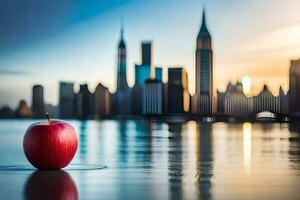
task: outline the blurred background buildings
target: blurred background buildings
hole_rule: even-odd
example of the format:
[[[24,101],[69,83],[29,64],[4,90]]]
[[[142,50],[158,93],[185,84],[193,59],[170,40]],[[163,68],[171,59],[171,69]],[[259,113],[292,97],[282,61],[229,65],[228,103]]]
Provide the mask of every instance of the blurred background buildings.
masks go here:
[[[264,112],[269,112],[275,115],[295,117],[300,117],[300,59],[291,61],[289,76],[289,92],[284,92],[280,86],[278,96],[273,95],[266,84],[263,86],[260,93],[255,96],[247,96],[244,91],[245,84],[241,81],[234,83],[229,82],[224,92],[215,89],[214,84],[214,76],[213,53],[212,38],[207,28],[205,12],[203,10],[202,23],[196,40],[195,65],[196,92],[193,96],[189,93],[188,86],[188,74],[183,66],[175,66],[167,69],[168,80],[165,84],[162,79],[163,75],[163,69],[153,64],[153,41],[141,41],[141,64],[135,64],[135,82],[132,88],[128,86],[127,77],[127,60],[126,44],[123,25],[122,25],[117,51],[117,72],[116,77],[117,89],[115,93],[111,93],[107,87],[100,83],[91,91],[87,84],[80,84],[78,92],[75,89],[76,83],[60,81],[59,86],[59,105],[55,106],[44,103],[44,90],[42,85],[34,85],[32,89],[32,102],[31,107],[22,99],[15,111],[6,106],[0,108],[0,118],[6,118],[17,117],[24,118],[31,117],[42,118],[45,112],[49,112],[53,117],[66,118],[91,119],[98,119],[103,117],[120,116],[128,117],[133,116],[172,116],[177,115],[181,116],[206,117],[217,116],[225,117],[248,118]]]

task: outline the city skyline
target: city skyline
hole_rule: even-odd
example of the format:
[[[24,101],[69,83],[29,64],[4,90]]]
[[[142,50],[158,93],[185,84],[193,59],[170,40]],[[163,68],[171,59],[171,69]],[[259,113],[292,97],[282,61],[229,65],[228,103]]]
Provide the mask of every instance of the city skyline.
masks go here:
[[[273,200],[278,199],[299,200],[300,192],[300,0],[107,0],[0,0],[0,187],[1,199],[111,199],[174,200],[197,199],[202,200],[253,199]]]
[[[27,105],[26,101],[20,100],[18,108],[14,111],[7,107],[1,107],[0,115],[7,118],[11,117],[24,118],[32,117],[41,118],[44,112],[50,113],[53,116],[68,119],[74,118],[81,119],[97,119],[109,117],[124,117],[128,118],[141,116],[158,118],[162,117],[175,116],[213,121],[216,120],[279,120],[288,121],[290,116],[292,119],[300,117],[300,105],[297,100],[300,94],[300,60],[290,60],[291,65],[289,71],[289,90],[286,94],[282,87],[279,88],[279,95],[274,95],[265,83],[259,94],[252,96],[246,95],[250,85],[249,80],[242,80],[234,84],[227,82],[226,91],[215,90],[214,82],[213,45],[212,47],[213,40],[207,26],[205,10],[203,8],[201,25],[196,39],[195,62],[196,93],[193,95],[188,91],[189,85],[189,77],[187,72],[184,67],[168,68],[168,81],[164,83],[162,80],[163,73],[161,68],[153,65],[152,60],[152,41],[141,41],[141,51],[142,63],[135,65],[135,83],[132,88],[128,86],[127,77],[127,48],[123,24],[120,29],[120,36],[117,49],[117,89],[114,93],[110,93],[107,87],[99,83],[94,91],[90,91],[87,84],[80,84],[78,92],[74,90],[74,83],[60,81],[59,90],[59,106],[53,106],[45,103],[43,86],[39,85],[34,85],[32,89],[32,103],[31,107]]]
[[[35,50],[30,50],[24,54],[21,49],[18,53],[2,53],[1,64],[1,105],[11,103],[14,108],[18,100],[22,98],[30,102],[31,93],[29,88],[34,84],[42,84],[45,88],[45,101],[54,104],[58,103],[58,80],[74,81],[78,83],[88,83],[92,92],[100,81],[113,92],[116,85],[116,54],[115,49],[119,35],[121,13],[124,13],[125,36],[129,58],[127,78],[130,86],[133,87],[134,65],[140,61],[139,45],[141,41],[150,39],[153,41],[154,65],[163,67],[166,75],[166,68],[179,65],[184,67],[189,75],[189,90],[194,95],[194,63],[195,39],[200,26],[203,4],[207,11],[209,28],[212,33],[216,76],[216,88],[224,91],[228,81],[236,81],[247,75],[252,79],[253,93],[258,93],[266,82],[274,93],[278,94],[279,85],[282,85],[286,93],[287,89],[289,63],[291,59],[297,59],[298,48],[299,44],[295,37],[299,30],[295,22],[300,18],[295,14],[284,15],[281,17],[287,21],[286,17],[294,22],[290,24],[286,23],[281,20],[275,23],[278,18],[273,15],[279,11],[279,6],[283,10],[292,10],[282,6],[283,1],[275,1],[274,10],[270,13],[266,13],[262,23],[266,26],[266,20],[271,20],[266,29],[259,25],[253,26],[253,22],[249,17],[248,12],[255,10],[262,15],[262,3],[257,3],[246,11],[246,5],[233,1],[228,2],[234,12],[246,12],[240,17],[248,22],[242,29],[238,29],[239,23],[225,13],[221,22],[220,11],[225,5],[219,2],[218,6],[214,3],[190,1],[184,8],[196,6],[186,18],[179,11],[177,19],[172,13],[179,10],[178,5],[170,5],[173,10],[165,15],[166,19],[162,21],[169,25],[164,29],[156,29],[156,33],[148,30],[156,24],[152,21],[158,16],[153,16],[148,13],[143,27],[138,26],[127,11],[134,8],[134,2],[126,2],[106,11],[107,16],[114,14],[112,25],[101,26],[110,30],[105,32],[113,36],[103,37],[108,40],[97,47],[91,43],[99,31],[96,25],[103,23],[103,16],[92,18],[89,26],[87,20],[80,25],[86,25],[85,29],[79,28],[69,32],[69,36],[83,33],[83,36],[89,35],[93,36],[89,43],[84,36],[82,50],[75,41],[75,48],[60,61],[59,56],[51,53],[57,50],[65,56],[64,50],[70,50],[73,37],[66,39],[69,43],[64,49],[58,48],[57,39],[64,35],[59,34],[53,38],[35,43]],[[262,40],[255,51],[253,46],[257,42],[240,49],[243,55],[250,58],[246,59],[245,63],[233,64],[229,67],[230,62],[223,63],[226,56],[234,57],[231,47],[236,45],[236,40],[228,36],[230,32],[241,41],[246,38],[252,41]],[[281,41],[286,48],[278,48],[275,37],[283,39]],[[108,56],[104,59],[99,51],[105,51],[109,50]],[[235,62],[240,62],[246,57],[240,56],[235,56]],[[267,49],[266,41],[274,43],[272,48]],[[225,68],[227,73],[220,77],[221,68]],[[181,27],[174,31],[176,19]],[[276,27],[275,32],[265,31],[271,27]],[[152,8],[156,1],[145,5]],[[252,27],[256,27],[255,32],[246,30]],[[100,40],[101,33],[95,41],[98,45]],[[24,60],[22,68],[15,68]],[[262,62],[261,57],[265,57],[270,60]],[[84,52],[88,49],[94,54],[89,57],[89,52]],[[291,7],[297,1],[289,1]],[[260,55],[255,55],[259,50],[263,50]],[[56,73],[60,68],[64,68],[61,73]],[[77,55],[81,55],[78,60],[73,58]],[[193,21],[184,22],[187,17]],[[57,62],[49,62],[49,57]],[[43,66],[31,68],[32,63],[36,66]],[[38,52],[41,48],[42,57]],[[286,38],[291,38],[286,44]],[[57,41],[50,46],[51,41]],[[85,70],[89,68],[90,74]],[[105,66],[105,62],[111,63]],[[250,38],[251,34],[256,37]],[[82,66],[83,70],[77,67]],[[166,5],[162,4],[162,9]],[[294,53],[290,53],[292,48]],[[266,71],[271,71],[267,75]],[[223,50],[227,48],[228,52]],[[144,10],[140,8],[140,12]]]

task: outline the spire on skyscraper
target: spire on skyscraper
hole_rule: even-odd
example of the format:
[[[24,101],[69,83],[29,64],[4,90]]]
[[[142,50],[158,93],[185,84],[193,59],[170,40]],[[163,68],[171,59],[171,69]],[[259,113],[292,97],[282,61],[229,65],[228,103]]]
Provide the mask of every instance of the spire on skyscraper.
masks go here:
[[[118,64],[117,81],[117,90],[126,90],[128,87],[126,75],[126,47],[124,37],[124,32],[123,23],[121,23],[120,36],[120,38],[118,46]]]
[[[121,28],[120,33],[121,35],[119,44],[119,48],[125,48],[126,46],[125,47],[124,36],[124,26],[123,19],[122,17],[121,24]]]
[[[122,15],[121,22],[121,38],[123,38],[124,32],[124,22],[123,17]]]
[[[113,105],[116,109],[116,113],[122,115],[129,115],[131,110],[131,106],[130,89],[128,86],[127,79],[126,52],[126,47],[124,39],[124,31],[123,20],[121,19],[120,39],[118,47],[118,52],[117,79],[117,89],[116,94]]]
[[[202,19],[202,23],[197,37],[196,50],[196,63],[195,61],[196,67],[196,91],[194,99],[194,113],[205,115],[211,115],[216,111],[216,107],[214,95],[213,74],[213,58],[212,43],[212,39],[208,30],[206,26],[206,21],[205,8],[203,8]]]
[[[204,36],[208,36],[210,35],[206,25],[206,18],[205,11],[205,7],[203,7],[202,20],[202,22],[200,30],[198,35]]]
[[[203,7],[202,20],[202,26],[206,27],[206,20],[205,11],[205,7]]]

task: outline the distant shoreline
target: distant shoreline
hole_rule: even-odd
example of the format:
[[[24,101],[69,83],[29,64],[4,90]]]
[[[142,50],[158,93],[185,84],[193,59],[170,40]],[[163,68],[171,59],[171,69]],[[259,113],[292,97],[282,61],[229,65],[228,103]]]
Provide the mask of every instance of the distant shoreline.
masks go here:
[[[283,123],[296,122],[300,121],[300,117],[278,116],[280,117],[274,118],[262,118],[258,119],[253,117],[235,117],[215,116],[209,117],[189,115],[176,115],[154,116],[149,116],[133,115],[123,116],[116,115],[112,116],[105,116],[98,118],[64,118],[54,117],[56,118],[64,120],[78,120],[82,121],[89,120],[93,121],[110,120],[140,120],[166,122],[183,122],[194,121],[208,123],[220,122],[233,123],[251,122],[274,123]],[[46,118],[32,118],[34,117],[26,118],[21,118],[14,117],[10,118],[0,118],[0,120],[42,120]]]

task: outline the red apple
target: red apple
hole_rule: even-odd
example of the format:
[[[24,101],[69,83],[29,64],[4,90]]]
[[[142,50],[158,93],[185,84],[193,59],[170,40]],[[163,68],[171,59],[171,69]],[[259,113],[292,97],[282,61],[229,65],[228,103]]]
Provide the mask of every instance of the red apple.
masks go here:
[[[39,122],[31,125],[27,130],[23,139],[23,148],[26,156],[30,163],[35,167],[39,169],[46,169],[50,170],[55,169],[60,169],[66,167],[70,163],[74,156],[76,152],[78,144],[77,136],[75,131],[73,127],[69,124],[63,121],[55,120],[50,120],[48,114],[47,115],[48,121]]]

